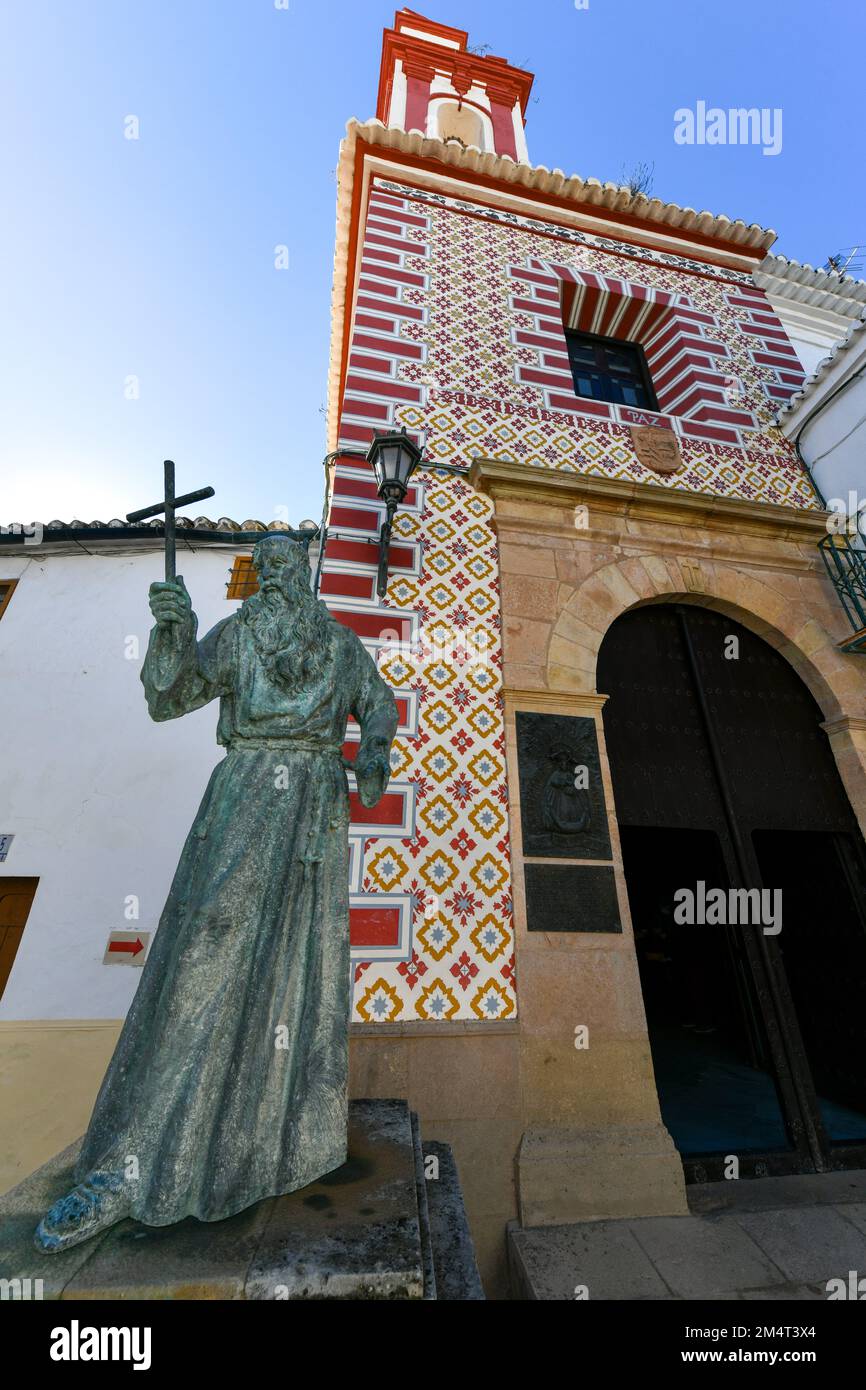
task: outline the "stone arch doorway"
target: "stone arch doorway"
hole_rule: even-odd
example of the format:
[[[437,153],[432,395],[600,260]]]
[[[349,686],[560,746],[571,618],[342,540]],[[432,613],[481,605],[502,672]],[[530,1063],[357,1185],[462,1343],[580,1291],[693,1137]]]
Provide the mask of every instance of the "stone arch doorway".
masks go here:
[[[692,1180],[730,1176],[730,1159],[737,1158],[741,1176],[866,1166],[866,862],[863,841],[823,729],[821,709],[792,665],[761,637],[714,608],[656,601],[624,612],[609,628],[599,648],[597,686],[605,695],[604,728],[661,1112]]]

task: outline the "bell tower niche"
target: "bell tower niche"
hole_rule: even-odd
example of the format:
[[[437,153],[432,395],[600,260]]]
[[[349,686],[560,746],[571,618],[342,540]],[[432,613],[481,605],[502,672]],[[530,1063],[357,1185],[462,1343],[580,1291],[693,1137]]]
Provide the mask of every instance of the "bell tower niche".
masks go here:
[[[406,8],[396,12],[393,28],[385,30],[376,115],[387,126],[445,141],[508,157],[519,163],[529,163],[524,130],[526,108],[534,75],[511,66],[505,58],[475,54],[468,49],[468,32],[436,23]]]

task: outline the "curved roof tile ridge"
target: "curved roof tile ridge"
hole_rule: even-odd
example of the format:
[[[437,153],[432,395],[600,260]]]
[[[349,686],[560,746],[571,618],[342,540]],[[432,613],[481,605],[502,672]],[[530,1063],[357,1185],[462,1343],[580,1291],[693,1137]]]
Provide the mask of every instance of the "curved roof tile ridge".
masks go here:
[[[781,255],[767,255],[753,271],[753,278],[758,286],[794,302],[829,310],[855,319],[866,302],[866,281],[812,266]]]
[[[263,522],[256,519],[249,519],[239,522],[227,517],[220,517],[216,521],[205,516],[190,517],[179,515],[175,518],[176,528],[185,531],[229,532],[260,532],[265,534],[269,531],[297,530],[280,521]],[[87,521],[76,518],[70,521],[55,519],[42,524],[44,531],[99,530],[122,529],[134,531],[163,528],[163,517],[152,518],[132,524],[124,519],[116,517],[106,521],[99,519]]]
[[[803,384],[776,412],[777,423],[786,415],[794,412],[803,401],[807,399],[840,356],[847,352],[850,347],[858,342],[860,336],[866,329],[866,307],[860,316],[850,327],[844,337],[835,344],[828,355],[820,361],[814,371],[806,379]]]
[[[351,143],[360,136],[371,143],[435,159],[446,165],[458,165],[473,172],[481,172],[545,192],[616,211],[628,211],[647,220],[715,236],[738,245],[768,249],[776,239],[776,231],[704,210],[700,211],[656,198],[648,199],[645,194],[632,194],[627,186],[574,174],[568,177],[560,170],[516,161],[509,156],[480,151],[476,146],[461,147],[454,142],[445,142],[417,131],[407,132],[396,126],[386,126],[376,118],[363,122],[354,117],[347,122],[347,139]]]

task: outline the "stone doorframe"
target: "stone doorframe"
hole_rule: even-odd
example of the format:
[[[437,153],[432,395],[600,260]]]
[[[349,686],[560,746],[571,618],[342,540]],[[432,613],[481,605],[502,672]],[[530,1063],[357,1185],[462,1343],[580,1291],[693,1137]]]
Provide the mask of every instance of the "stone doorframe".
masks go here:
[[[470,481],[493,500],[500,556],[506,726],[519,1009],[521,1087],[526,1125],[518,1159],[519,1211],[524,1225],[686,1211],[685,1190],[679,1157],[660,1117],[627,897],[602,719],[606,692],[596,691],[597,655],[605,634],[616,618],[633,607],[655,602],[695,603],[727,614],[766,640],[794,666],[820,706],[836,761],[861,827],[866,829],[866,661],[838,650],[849,628],[816,550],[828,513],[698,494],[668,488],[481,459],[474,461]],[[595,720],[623,935],[527,931],[514,716],[518,710],[589,716]],[[588,1027],[589,1048],[575,1048],[575,1029]]]

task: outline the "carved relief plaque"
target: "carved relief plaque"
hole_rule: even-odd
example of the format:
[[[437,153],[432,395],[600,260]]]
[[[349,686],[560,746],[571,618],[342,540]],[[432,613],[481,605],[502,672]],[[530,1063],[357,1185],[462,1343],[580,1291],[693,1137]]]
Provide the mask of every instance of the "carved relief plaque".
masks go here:
[[[643,465],[660,474],[674,473],[684,466],[678,437],[670,430],[664,427],[631,425],[629,428],[632,442],[639,460]]]
[[[525,857],[610,860],[611,853],[595,723],[592,718],[519,712],[516,716],[523,852]]]

